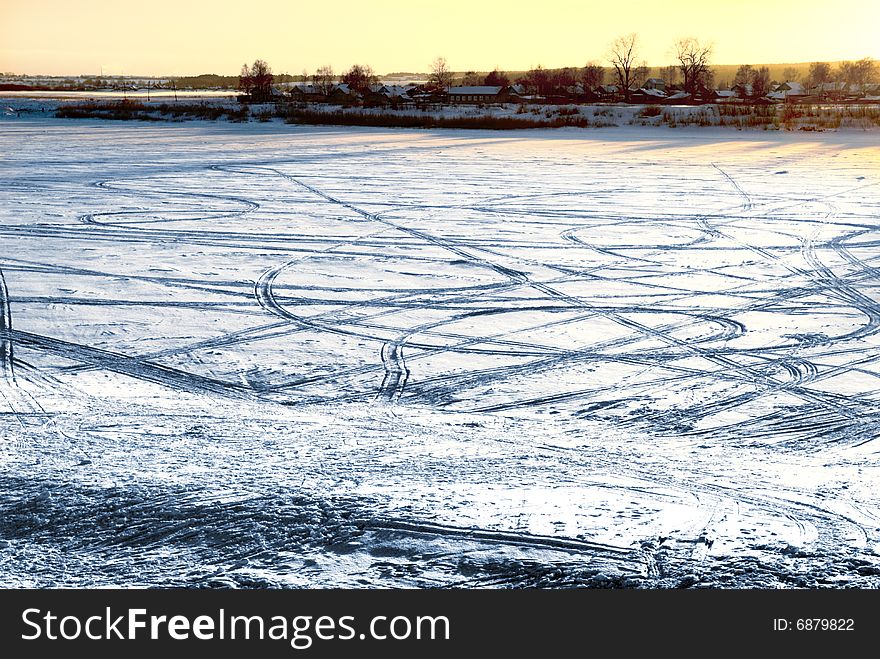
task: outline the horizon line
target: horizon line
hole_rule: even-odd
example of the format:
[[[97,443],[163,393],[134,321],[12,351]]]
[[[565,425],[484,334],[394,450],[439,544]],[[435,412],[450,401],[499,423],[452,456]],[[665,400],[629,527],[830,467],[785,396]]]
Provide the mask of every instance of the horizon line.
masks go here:
[[[170,75],[166,74],[144,74],[122,73],[115,74],[93,73],[62,73],[58,74],[38,73],[21,73],[10,71],[1,71],[0,75],[7,76],[40,77],[52,78],[75,77],[122,78],[163,78],[174,79],[212,75],[222,77],[237,77],[239,73],[224,73],[206,72]],[[756,62],[714,63],[708,67],[751,66],[802,66],[820,62],[831,64],[859,61],[865,59],[880,61],[870,55],[854,59],[825,60],[815,59],[800,61]],[[489,73],[494,70],[506,73],[511,72],[527,72],[539,66],[550,71],[565,69],[581,69],[586,65],[574,66],[544,67],[539,64],[528,69],[494,67],[486,70],[468,69],[451,71],[452,75],[472,73]],[[430,71],[393,71],[386,73],[375,73],[380,77],[405,74],[405,75],[424,76],[430,75]],[[649,69],[680,68],[675,64],[646,64]],[[288,75],[294,77],[303,76],[303,72],[293,73],[286,71],[277,71],[273,75]],[[603,68],[614,69],[612,64],[596,63]],[[341,69],[338,73],[343,74],[346,69]]]

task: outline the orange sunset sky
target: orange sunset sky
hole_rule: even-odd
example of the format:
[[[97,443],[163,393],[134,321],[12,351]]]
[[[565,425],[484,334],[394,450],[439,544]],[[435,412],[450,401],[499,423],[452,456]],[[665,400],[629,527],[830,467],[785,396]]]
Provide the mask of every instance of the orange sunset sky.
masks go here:
[[[527,69],[539,63],[546,67],[581,66],[591,59],[604,64],[609,41],[622,33],[637,32],[642,40],[642,57],[655,66],[671,63],[671,45],[678,37],[693,36],[715,43],[714,64],[799,62],[880,57],[880,0],[731,0],[723,2],[708,0],[629,0],[623,3],[560,0],[506,1],[453,0],[429,2],[405,0],[252,1],[154,0],[135,2],[103,0],[0,0],[0,71],[33,74],[69,75],[98,73],[140,75],[236,74],[242,63],[259,57],[268,61],[276,72],[297,73],[330,63],[338,72],[356,62],[369,64],[378,72],[427,71],[433,58],[444,54],[453,70]]]

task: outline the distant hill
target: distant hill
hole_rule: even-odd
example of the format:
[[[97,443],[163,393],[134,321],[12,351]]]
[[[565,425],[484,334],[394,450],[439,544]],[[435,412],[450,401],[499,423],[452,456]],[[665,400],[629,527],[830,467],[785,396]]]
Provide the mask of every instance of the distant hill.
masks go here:
[[[233,89],[237,88],[239,80],[239,75],[233,75],[201,74],[196,76],[186,76],[174,78],[176,86],[180,89],[209,89],[214,88],[229,89]],[[275,75],[275,82],[282,83],[282,82],[301,81],[305,78],[301,75],[295,76],[285,73]]]

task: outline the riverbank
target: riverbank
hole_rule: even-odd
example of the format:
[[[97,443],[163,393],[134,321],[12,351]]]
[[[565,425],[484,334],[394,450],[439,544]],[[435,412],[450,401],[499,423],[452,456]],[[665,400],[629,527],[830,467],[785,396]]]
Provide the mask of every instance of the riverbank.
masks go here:
[[[370,108],[315,104],[280,103],[247,105],[223,97],[199,97],[174,101],[166,98],[152,101],[125,99],[109,100],[101,99],[0,97],[5,120],[49,113],[60,118],[154,121],[223,120],[238,122],[285,122],[291,124],[412,128],[515,129],[572,127],[599,128],[628,126],[687,127],[727,127],[737,129],[804,131],[821,131],[847,129],[872,130],[880,128],[880,105],[871,103],[839,105],[755,105],[723,104],[692,106],[629,105],[623,104],[561,105],[524,105],[520,104],[431,106],[419,108]]]

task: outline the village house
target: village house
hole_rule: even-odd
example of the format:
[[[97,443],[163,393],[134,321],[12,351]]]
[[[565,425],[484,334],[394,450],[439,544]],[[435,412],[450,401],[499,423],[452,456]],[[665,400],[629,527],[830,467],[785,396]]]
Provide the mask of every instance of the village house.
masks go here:
[[[736,93],[732,90],[714,90],[714,101],[717,102],[723,103],[735,101],[737,97]]]
[[[601,85],[594,90],[601,101],[611,101],[616,100],[620,95],[620,88],[616,85],[609,84],[605,85]]]
[[[565,88],[566,101],[588,102],[597,100],[598,96],[587,86],[580,82],[578,82],[573,85]]]
[[[314,102],[324,100],[324,95],[318,86],[314,84],[299,82],[288,85],[288,94],[292,100],[302,102]]]
[[[649,90],[658,90],[664,92],[666,91],[666,84],[664,80],[659,78],[650,78],[642,85],[642,89]]]
[[[630,91],[629,98],[631,103],[658,103],[663,101],[668,97],[663,90],[652,88],[644,88],[632,89]]]
[[[715,102],[714,101],[716,97],[715,90],[699,83],[693,93],[694,101],[699,104]]]
[[[775,100],[791,100],[801,98],[808,95],[805,89],[801,83],[793,81],[787,81],[775,87],[772,92],[768,94],[768,97]]]
[[[849,86],[846,82],[826,82],[814,86],[811,90],[814,94],[829,100],[840,100],[848,94]]]
[[[682,91],[678,91],[666,97],[666,102],[672,104],[685,104],[690,103],[693,99],[692,94]]]
[[[358,102],[361,98],[361,94],[355,90],[350,88],[347,84],[342,83],[340,84],[336,84],[331,92],[327,97],[327,101],[332,104],[343,105],[350,105]]]
[[[753,97],[753,89],[751,84],[735,84],[731,90],[738,99],[747,99]]]
[[[412,94],[417,88],[413,85],[384,85],[380,92],[388,98],[393,103],[401,104],[406,103],[410,103],[413,101]]]
[[[499,86],[459,86],[448,88],[448,98],[450,103],[502,103],[507,101],[509,97],[507,88]]]
[[[389,85],[377,84],[370,86],[369,91],[364,95],[363,100],[364,105],[371,106],[396,106],[413,103],[414,99],[411,93],[416,89],[415,86]]]

